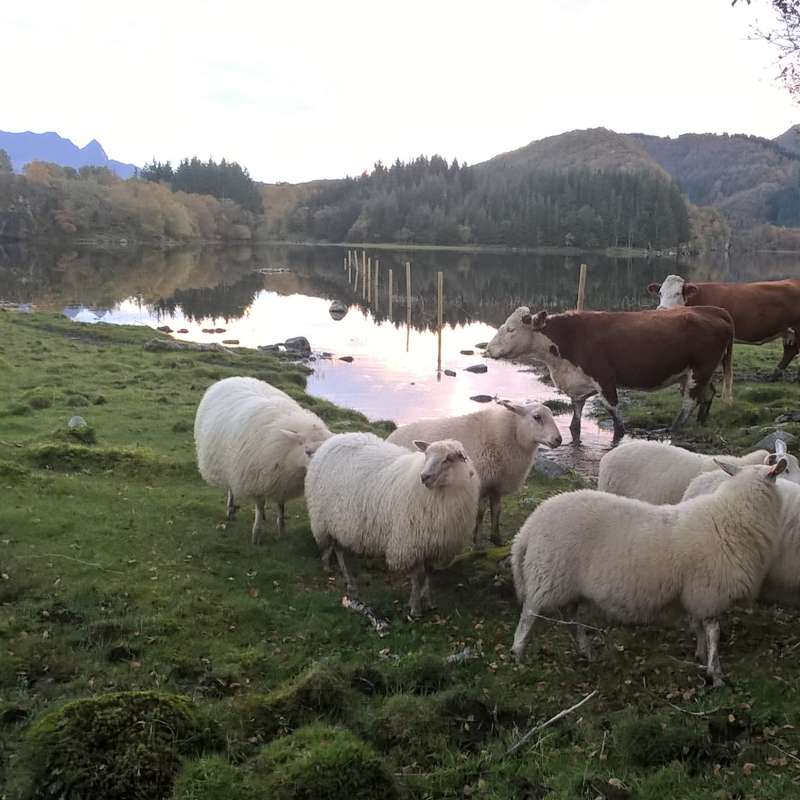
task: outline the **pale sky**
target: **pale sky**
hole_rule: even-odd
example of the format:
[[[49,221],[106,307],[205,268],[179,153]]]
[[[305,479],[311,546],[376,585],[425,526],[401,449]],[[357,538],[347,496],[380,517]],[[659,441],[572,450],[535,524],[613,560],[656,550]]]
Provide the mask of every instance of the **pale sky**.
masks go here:
[[[474,163],[543,137],[578,128],[604,126],[617,131],[676,136],[683,132],[743,132],[772,138],[800,120],[800,109],[776,79],[775,53],[768,44],[747,40],[752,23],[771,19],[767,0],[731,5],[730,0],[535,0],[362,2],[354,0],[184,2],[176,0],[121,2],[6,0],[0,4],[1,130],[56,131],[81,146],[96,137],[112,158],[141,165],[154,157],[175,162],[186,155],[237,160],[259,181],[298,181],[358,174],[379,159],[387,162],[435,152]]]

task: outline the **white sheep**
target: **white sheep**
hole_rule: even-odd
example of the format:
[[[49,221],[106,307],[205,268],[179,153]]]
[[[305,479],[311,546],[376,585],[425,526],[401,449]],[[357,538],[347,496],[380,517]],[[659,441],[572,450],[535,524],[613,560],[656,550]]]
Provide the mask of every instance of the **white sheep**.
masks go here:
[[[543,502],[527,519],[512,545],[512,568],[517,595],[523,606],[513,645],[515,655],[521,660],[530,630],[538,616],[566,611],[580,652],[590,658],[590,650],[584,629],[575,618],[579,603],[589,601],[612,618],[629,623],[651,623],[670,608],[683,607],[697,629],[702,627],[706,646],[697,649],[706,655],[707,671],[716,686],[723,682],[719,659],[719,615],[736,602],[756,595],[776,551],[780,535],[781,499],[775,480],[787,463],[782,457],[774,467],[719,464],[736,474],[713,494],[675,505],[658,506],[593,490],[583,490],[556,496]]]
[[[316,415],[302,408],[289,395],[262,381],[246,377],[230,377],[217,382],[206,391],[198,407],[194,430],[198,467],[201,475],[211,485],[226,489],[228,518],[232,520],[235,512],[235,497],[246,497],[255,500],[255,519],[252,531],[252,542],[259,543],[264,526],[265,504],[268,500],[275,502],[278,508],[278,534],[283,534],[285,527],[285,502],[302,495],[306,468],[310,457],[321,443],[333,434]]]
[[[636,440],[619,446],[609,451],[600,459],[597,490],[658,505],[678,503],[692,479],[704,472],[717,470],[715,456],[698,454],[679,447],[660,442],[645,440]],[[765,450],[758,450],[741,457],[718,456],[741,466],[767,463],[770,454]]]
[[[430,587],[430,571],[435,567],[445,566],[469,545],[477,514],[480,486],[473,464],[458,441],[416,442],[416,453],[366,433],[335,435],[321,446],[310,463],[305,484],[306,499],[312,531],[321,551],[323,567],[329,570],[331,554],[335,553],[350,595],[356,595],[356,586],[345,560],[344,551],[384,558],[390,572],[411,572],[411,614],[420,615],[423,604],[433,608]]]
[[[461,442],[467,455],[471,458],[481,482],[481,500],[475,532],[476,540],[485,509],[482,500],[488,498],[491,522],[491,542],[500,545],[499,523],[502,497],[518,490],[524,485],[534,461],[539,444],[544,444],[551,448],[560,446],[562,439],[549,408],[537,402],[518,404],[504,399],[496,404],[472,413],[459,416],[422,420],[398,427],[386,441],[412,449],[416,440],[456,439]]]
[[[797,467],[792,477],[792,456],[783,456],[790,461],[788,466],[777,483],[782,500],[782,518],[781,535],[777,552],[770,566],[758,596],[764,602],[800,608],[800,487],[797,480]],[[684,500],[689,500],[716,492],[718,488],[729,480],[729,476],[722,469],[701,474],[692,481],[684,495]]]

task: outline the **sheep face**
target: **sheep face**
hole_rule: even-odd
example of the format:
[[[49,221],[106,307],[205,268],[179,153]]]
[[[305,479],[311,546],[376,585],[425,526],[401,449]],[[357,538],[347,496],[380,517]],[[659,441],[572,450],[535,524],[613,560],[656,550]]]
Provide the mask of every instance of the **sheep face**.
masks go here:
[[[764,460],[764,464],[770,466],[775,466],[781,458],[786,461],[786,466],[781,476],[784,479],[800,485],[800,463],[796,457],[787,453],[776,452],[768,455]]]
[[[538,444],[543,444],[550,448],[555,448],[561,446],[562,438],[549,408],[537,402],[527,402],[523,404],[517,404],[507,400],[499,400],[498,403],[517,416],[515,433],[517,443],[527,450]]]
[[[514,358],[526,355],[535,359],[546,361],[553,355],[554,344],[542,331],[546,325],[547,311],[541,311],[533,316],[529,307],[518,307],[506,320],[489,343],[485,354],[491,358]]]
[[[420,441],[414,441],[415,446],[425,454],[425,460],[420,475],[421,482],[428,489],[441,489],[458,483],[467,482],[474,479],[475,471],[471,461],[466,454],[460,442],[453,440],[444,440],[431,443]]]
[[[304,475],[311,458],[320,446],[331,434],[320,426],[314,424],[310,429],[303,432],[282,429],[280,433],[284,439],[286,447],[283,456],[284,469],[289,473],[300,473]]]

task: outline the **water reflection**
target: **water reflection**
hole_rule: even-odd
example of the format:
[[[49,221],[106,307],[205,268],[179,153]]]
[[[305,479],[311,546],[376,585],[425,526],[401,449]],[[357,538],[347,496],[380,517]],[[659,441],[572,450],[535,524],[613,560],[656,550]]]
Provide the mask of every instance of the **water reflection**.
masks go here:
[[[317,359],[308,390],[365,413],[371,418],[391,418],[400,423],[427,416],[462,413],[478,408],[469,398],[477,394],[545,399],[557,397],[556,391],[516,365],[491,361],[485,374],[466,372],[464,368],[481,361],[480,354],[462,355],[490,337],[512,308],[524,304],[556,311],[574,307],[580,261],[588,264],[586,307],[624,309],[653,306],[644,287],[674,271],[696,280],[751,280],[759,278],[800,277],[800,260],[790,255],[676,263],[674,259],[628,260],[587,253],[580,257],[486,253],[371,251],[370,284],[368,303],[363,271],[346,267],[343,248],[290,246],[112,251],[69,249],[45,251],[0,246],[0,299],[62,309],[76,320],[168,326],[189,331],[181,337],[197,341],[238,340],[244,347],[268,344],[306,335],[316,352],[330,352],[334,357]],[[609,434],[588,422],[580,457],[595,461],[609,441]],[[437,272],[444,273],[441,368],[455,372],[455,378],[438,372],[437,311]],[[565,445],[558,456],[574,463],[576,449]],[[406,296],[406,262],[411,262],[411,294]],[[569,417],[558,418],[566,442]],[[225,334],[203,334],[203,328],[221,328]],[[353,356],[352,364],[338,360],[342,356]]]

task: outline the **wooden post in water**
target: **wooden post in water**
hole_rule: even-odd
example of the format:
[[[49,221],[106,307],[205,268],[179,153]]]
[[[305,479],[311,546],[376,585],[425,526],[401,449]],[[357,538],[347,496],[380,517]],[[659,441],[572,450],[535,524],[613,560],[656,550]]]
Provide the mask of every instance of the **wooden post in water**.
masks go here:
[[[367,303],[372,303],[372,259],[368,257],[367,262]]]
[[[373,287],[373,300],[375,311],[377,312],[379,308],[379,261],[376,257],[375,266],[375,273]]]
[[[393,272],[391,268],[388,271],[388,315],[390,322],[392,318],[393,296]]]
[[[348,261],[347,257],[343,257],[343,267],[344,271],[347,271],[348,267]]]
[[[410,343],[411,310],[411,266],[410,262],[406,262],[406,313],[407,335],[406,350],[409,351]]]
[[[587,268],[587,264],[583,263],[580,266],[579,280],[576,306],[576,310],[580,311],[584,310],[586,288]]]
[[[362,261],[361,277],[362,283],[362,300],[366,300],[366,255],[364,251],[364,255]]]
[[[358,290],[359,276],[359,267],[356,259],[354,274],[353,292],[357,295]]]
[[[437,323],[438,343],[437,366],[437,375],[441,377],[442,328],[443,314],[443,272],[439,271],[437,274]]]

